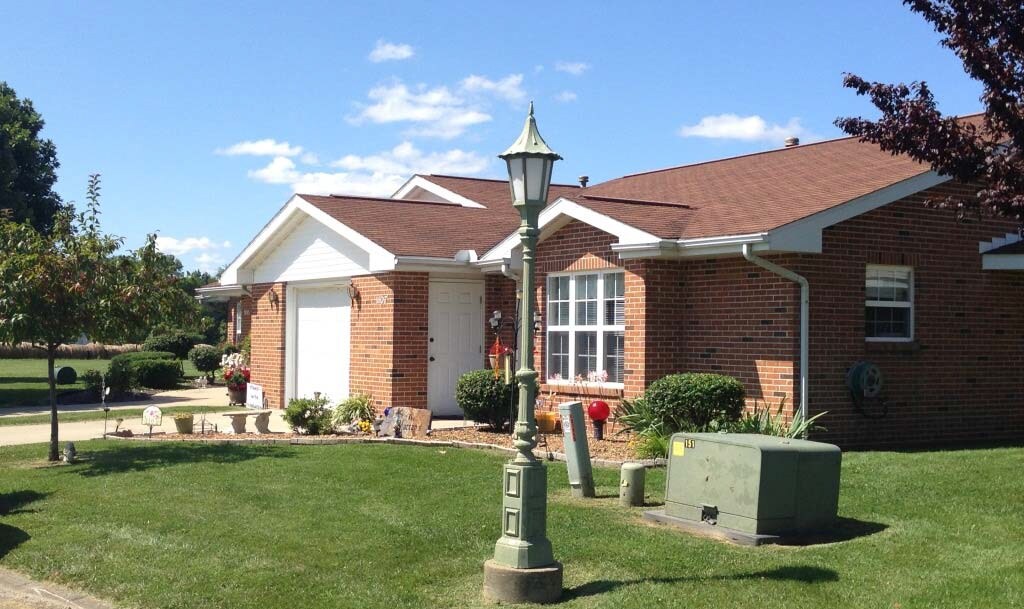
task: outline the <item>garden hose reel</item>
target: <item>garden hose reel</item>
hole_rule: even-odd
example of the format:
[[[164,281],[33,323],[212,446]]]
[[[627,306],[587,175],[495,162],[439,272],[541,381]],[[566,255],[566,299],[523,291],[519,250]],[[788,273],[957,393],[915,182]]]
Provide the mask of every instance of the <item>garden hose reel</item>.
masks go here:
[[[847,371],[846,380],[855,409],[863,416],[867,418],[884,418],[888,411],[888,404],[882,396],[884,385],[884,377],[879,367],[871,362],[861,360],[852,365]],[[869,403],[877,403],[882,407],[879,413],[869,413],[864,406]]]

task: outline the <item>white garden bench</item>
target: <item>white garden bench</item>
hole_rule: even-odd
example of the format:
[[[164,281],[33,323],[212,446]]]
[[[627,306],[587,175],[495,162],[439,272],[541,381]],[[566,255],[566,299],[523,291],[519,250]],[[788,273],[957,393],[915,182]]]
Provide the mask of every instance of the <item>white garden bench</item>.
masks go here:
[[[269,421],[271,410],[266,409],[260,410],[252,410],[221,413],[230,418],[233,432],[237,434],[246,433],[246,423],[248,417],[255,417],[254,422],[258,434],[270,434]]]

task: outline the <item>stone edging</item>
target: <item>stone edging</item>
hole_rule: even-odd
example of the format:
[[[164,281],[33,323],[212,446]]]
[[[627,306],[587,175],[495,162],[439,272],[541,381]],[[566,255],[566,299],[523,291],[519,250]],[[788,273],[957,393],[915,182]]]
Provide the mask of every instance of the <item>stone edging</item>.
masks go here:
[[[128,437],[108,435],[107,438],[128,441],[159,442],[186,442],[222,445],[238,444],[243,445],[327,445],[350,444],[388,444],[422,446],[465,448],[515,454],[515,449],[486,443],[442,440],[423,440],[400,438],[338,437],[322,437],[262,438],[258,437],[250,438],[170,438],[135,436]],[[625,463],[639,463],[649,468],[667,466],[667,459],[662,458],[622,461],[618,460],[591,458],[592,465],[597,467],[618,468]],[[566,456],[561,452],[544,451],[539,455],[550,461],[566,461]]]

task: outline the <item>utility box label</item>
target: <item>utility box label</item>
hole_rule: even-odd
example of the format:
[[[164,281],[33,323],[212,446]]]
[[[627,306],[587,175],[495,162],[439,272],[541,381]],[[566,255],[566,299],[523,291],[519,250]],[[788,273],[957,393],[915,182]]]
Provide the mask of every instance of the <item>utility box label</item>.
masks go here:
[[[682,457],[685,453],[685,449],[682,441],[674,441],[672,444],[672,455]]]

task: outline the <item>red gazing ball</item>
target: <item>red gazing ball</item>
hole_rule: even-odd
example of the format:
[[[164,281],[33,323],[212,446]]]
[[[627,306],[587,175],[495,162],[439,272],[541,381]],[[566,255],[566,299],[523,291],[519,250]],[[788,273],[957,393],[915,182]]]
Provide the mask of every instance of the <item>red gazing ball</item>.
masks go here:
[[[590,403],[588,407],[588,414],[593,421],[605,421],[610,415],[610,407],[606,402],[599,400],[595,400]]]

